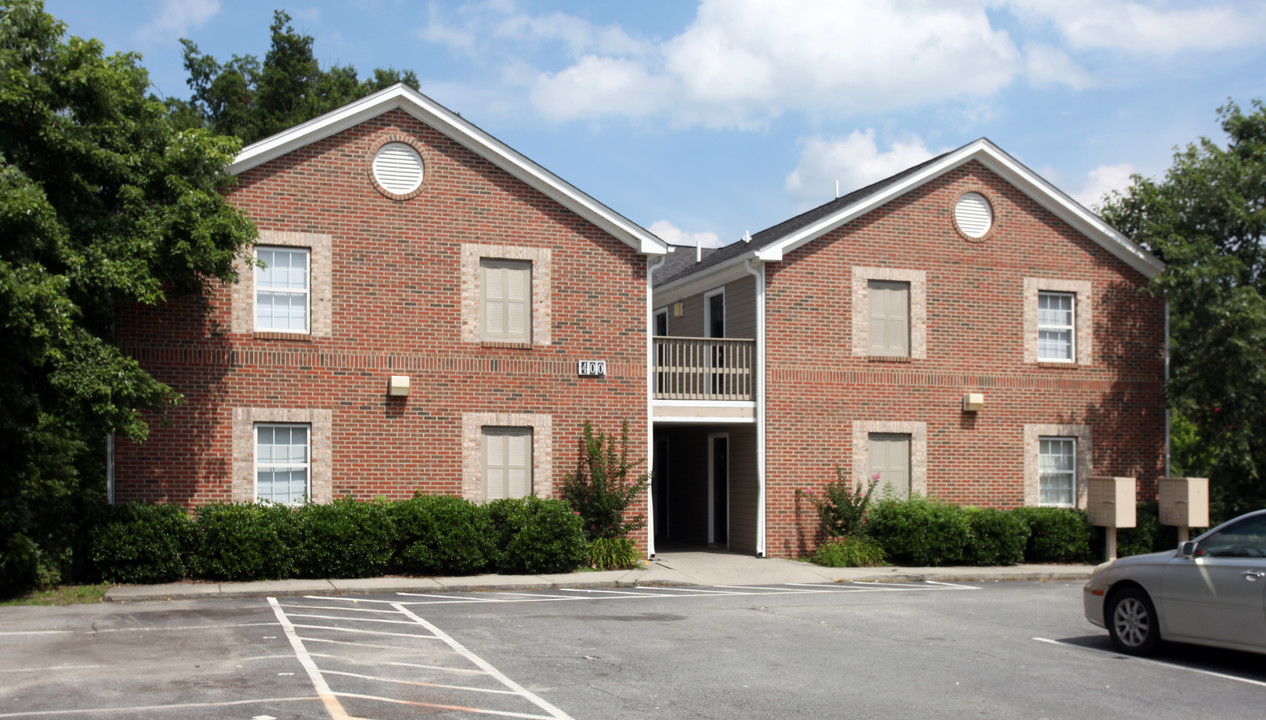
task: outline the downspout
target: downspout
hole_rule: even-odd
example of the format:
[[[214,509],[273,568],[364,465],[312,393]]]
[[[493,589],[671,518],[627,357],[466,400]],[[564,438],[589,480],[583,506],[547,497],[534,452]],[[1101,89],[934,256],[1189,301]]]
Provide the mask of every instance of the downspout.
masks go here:
[[[1164,304],[1164,368],[1165,424],[1165,477],[1172,477],[1171,460],[1171,432],[1172,410],[1169,405],[1168,398],[1168,383],[1170,376],[1170,308],[1168,298]]]
[[[654,468],[654,431],[653,406],[655,383],[654,324],[653,273],[663,265],[668,256],[666,254],[654,260],[648,259],[646,282],[645,318],[646,322],[646,359],[647,363],[646,388],[647,471],[652,473]],[[653,494],[653,478],[646,488],[647,518],[647,557],[655,557],[655,538]]]
[[[115,505],[115,437],[114,433],[108,433],[106,439],[106,460],[107,502],[111,505]]]
[[[765,304],[765,266],[762,262],[757,270],[752,267],[752,260],[748,258],[745,262],[745,270],[755,278],[756,286],[756,365],[755,369],[756,391],[756,458],[758,493],[756,554],[760,557],[766,557],[766,445],[765,412],[766,401],[765,352],[766,345]]]

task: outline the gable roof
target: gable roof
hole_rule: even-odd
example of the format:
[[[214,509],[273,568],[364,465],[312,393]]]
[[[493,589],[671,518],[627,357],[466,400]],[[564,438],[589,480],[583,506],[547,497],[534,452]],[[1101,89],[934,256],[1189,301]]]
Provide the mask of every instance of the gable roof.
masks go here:
[[[707,253],[699,263],[692,262],[695,254],[678,251],[672,255],[686,255],[690,260],[674,257],[655,273],[654,286],[659,289],[719,268],[751,260],[778,262],[789,252],[828,233],[846,223],[970,161],[977,161],[1150,280],[1165,267],[1161,261],[1139,247],[1096,215],[986,139],[982,138],[824,204],[753,235],[750,242],[737,242]]]
[[[227,170],[235,175],[394,109],[400,109],[448,137],[642,253],[658,256],[667,252],[667,244],[649,231],[611,209],[423,94],[399,82],[389,87],[313,119],[246,146]]]

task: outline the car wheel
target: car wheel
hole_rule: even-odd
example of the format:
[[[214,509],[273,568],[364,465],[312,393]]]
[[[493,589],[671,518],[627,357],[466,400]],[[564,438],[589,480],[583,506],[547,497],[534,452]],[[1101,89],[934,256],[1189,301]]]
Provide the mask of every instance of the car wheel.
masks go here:
[[[1107,614],[1109,634],[1115,646],[1122,652],[1133,655],[1152,655],[1160,649],[1161,641],[1158,620],[1155,609],[1146,592],[1136,587],[1127,587],[1112,595],[1108,603]]]

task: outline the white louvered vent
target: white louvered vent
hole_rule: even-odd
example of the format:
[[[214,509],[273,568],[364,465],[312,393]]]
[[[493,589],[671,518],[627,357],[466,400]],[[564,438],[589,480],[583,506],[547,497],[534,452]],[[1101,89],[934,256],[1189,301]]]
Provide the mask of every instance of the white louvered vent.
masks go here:
[[[406,195],[416,190],[421,184],[423,177],[423,160],[414,148],[405,143],[391,142],[379,149],[374,158],[372,168],[375,179],[384,190],[397,195]]]
[[[974,239],[983,237],[990,230],[993,220],[992,209],[987,199],[981,194],[973,192],[964,194],[959,200],[955,209],[955,220],[960,230],[967,236]]]

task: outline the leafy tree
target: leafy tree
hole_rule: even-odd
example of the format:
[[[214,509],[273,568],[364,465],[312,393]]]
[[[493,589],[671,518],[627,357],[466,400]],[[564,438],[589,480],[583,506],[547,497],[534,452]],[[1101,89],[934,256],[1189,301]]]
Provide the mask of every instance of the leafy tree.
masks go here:
[[[162,103],[146,97],[149,77],[134,54],[104,55],[101,42],[65,36],[65,25],[46,13],[38,0],[0,0],[0,592],[55,581],[66,568],[75,528],[74,513],[85,501],[101,494],[107,432],[139,440],[147,435],[141,412],[163,408],[179,399],[173,391],[147,374],[116,345],[112,330],[117,308],[134,303],[157,305],[170,297],[200,293],[208,277],[234,280],[233,259],[256,235],[248,219],[228,204],[222,192],[232,179],[224,170],[240,148],[239,141],[202,131],[177,132]]]
[[[234,56],[224,64],[202,53],[194,42],[182,38],[184,61],[193,95],[189,101],[169,100],[168,106],[184,127],[208,127],[218,133],[237,137],[246,143],[254,142],[399,82],[418,87],[418,80],[412,71],[377,68],[371,77],[360,80],[354,67],[337,65],[322,71],[313,53],[314,38],[294,31],[289,14],[277,10],[271,27],[271,46],[262,63],[254,55]]]
[[[1167,391],[1177,418],[1176,471],[1210,477],[1216,512],[1228,517],[1266,504],[1266,445],[1259,436],[1266,428],[1266,210],[1266,109],[1256,100],[1248,114],[1232,102],[1218,111],[1227,140],[1225,146],[1205,137],[1176,152],[1172,166],[1159,182],[1136,176],[1130,188],[1107,199],[1102,214],[1106,220],[1163,259],[1168,267],[1151,283],[1151,290],[1167,299],[1171,313],[1171,375]]]
[[[564,480],[563,495],[575,512],[582,517],[587,538],[591,540],[619,538],[646,525],[645,515],[638,515],[630,519],[624,517],[628,509],[649,484],[648,474],[634,475],[638,463],[629,459],[628,444],[628,421],[623,422],[619,439],[605,435],[600,429],[595,431],[590,422],[586,420],[583,431],[581,460],[576,473],[567,475]]]

